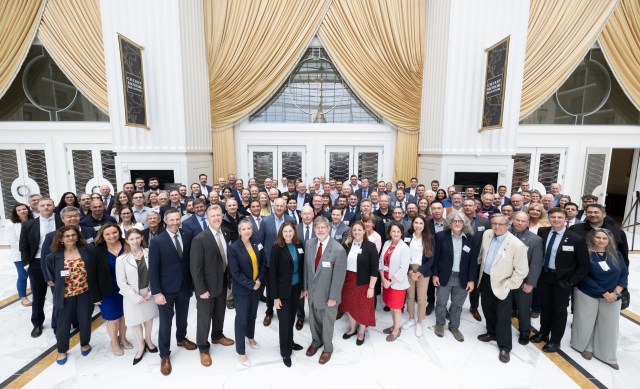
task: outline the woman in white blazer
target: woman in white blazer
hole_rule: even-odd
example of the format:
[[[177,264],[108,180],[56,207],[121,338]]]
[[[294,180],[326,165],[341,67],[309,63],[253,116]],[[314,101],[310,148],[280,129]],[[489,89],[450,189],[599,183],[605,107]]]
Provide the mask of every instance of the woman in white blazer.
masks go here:
[[[379,268],[381,280],[381,284],[383,288],[383,301],[391,310],[393,322],[393,326],[382,331],[389,336],[385,339],[389,342],[395,341],[400,334],[402,310],[406,294],[406,290],[410,287],[407,276],[410,262],[411,252],[409,246],[403,242],[404,232],[404,228],[399,222],[392,221],[387,228],[387,233],[389,240],[386,241],[382,249],[379,262]]]
[[[150,290],[148,272],[148,252],[140,229],[133,228],[128,231],[126,237],[126,245],[124,253],[116,259],[116,277],[118,286],[124,298],[123,305],[125,322],[128,327],[132,327],[138,344],[138,350],[133,361],[134,366],[141,360],[146,350],[155,354],[158,350],[151,340],[153,319],[158,315],[158,309]],[[144,337],[143,334],[143,323],[144,325]]]

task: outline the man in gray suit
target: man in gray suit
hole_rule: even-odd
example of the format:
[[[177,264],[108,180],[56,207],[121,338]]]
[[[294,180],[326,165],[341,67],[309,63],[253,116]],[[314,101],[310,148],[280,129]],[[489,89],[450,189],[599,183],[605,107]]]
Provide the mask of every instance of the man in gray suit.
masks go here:
[[[343,209],[337,206],[331,206],[331,220],[332,222],[330,226],[330,236],[334,239],[340,243],[342,243],[346,237],[349,230],[349,227],[342,221]]]
[[[515,305],[517,306],[520,337],[518,341],[521,345],[525,345],[529,343],[531,324],[530,318],[533,295],[532,291],[536,285],[542,269],[543,263],[543,243],[541,238],[528,230],[529,221],[529,217],[526,212],[520,211],[513,214],[512,221],[511,233],[523,242],[527,248],[527,252],[529,272],[522,285],[514,294]]]
[[[317,236],[308,240],[305,246],[305,261],[303,290],[303,295],[308,298],[310,328],[312,336],[312,342],[305,354],[310,357],[316,354],[319,348],[324,345],[324,349],[319,358],[319,364],[325,364],[330,360],[333,349],[332,339],[338,306],[341,301],[341,292],[346,274],[346,253],[343,247],[335,240],[329,237],[329,222],[326,218],[321,216],[314,221],[314,228]]]
[[[317,237],[316,236],[313,223],[314,211],[312,207],[308,205],[304,205],[300,213],[300,222],[295,225],[296,234],[298,239],[304,246],[309,239]],[[298,300],[297,319],[295,326],[296,330],[302,330],[304,325],[305,311],[305,297]]]

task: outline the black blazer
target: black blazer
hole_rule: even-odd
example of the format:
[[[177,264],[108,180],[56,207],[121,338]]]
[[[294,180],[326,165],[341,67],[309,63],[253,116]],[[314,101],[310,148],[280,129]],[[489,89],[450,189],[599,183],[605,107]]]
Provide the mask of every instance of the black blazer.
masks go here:
[[[21,255],[21,259],[23,266],[29,265],[38,251],[40,243],[40,216],[38,218],[26,221],[27,222],[22,223],[21,232],[19,243],[19,248]],[[54,219],[56,230],[62,227],[63,223],[58,215],[55,215]]]
[[[48,256],[51,252],[50,247],[58,231],[53,231],[48,234],[45,237],[41,251],[41,258],[44,258],[47,265],[41,266],[45,280],[46,281],[54,281],[53,270],[53,264],[49,263]],[[93,244],[96,233],[94,229],[82,226],[78,226],[79,229],[82,236],[85,240],[87,245],[93,246]]]
[[[165,230],[152,240],[149,249],[149,266],[148,271],[151,290],[152,294],[167,293],[177,293],[182,289],[188,292],[190,296],[193,289],[193,283],[190,268],[190,255],[193,236],[187,230],[179,230],[182,240],[183,256],[181,259],[177,253],[176,248],[167,230]]]
[[[216,239],[209,227],[193,239],[190,256],[190,273],[193,280],[194,288],[198,296],[208,291],[212,297],[217,297],[222,293],[226,293],[226,289],[224,283],[224,275],[225,273],[224,262],[219,250]],[[226,244],[230,240],[221,228]],[[225,248],[228,252],[228,248]]]
[[[428,257],[423,254],[422,257],[421,265],[419,269],[420,273],[425,277],[430,277],[433,273],[433,266],[435,261],[433,254],[434,241],[432,235],[431,241],[432,249],[432,256]],[[413,234],[407,233],[403,241],[409,246],[413,238]]]
[[[558,248],[555,259],[556,273],[557,278],[568,287],[577,285],[582,279],[588,275],[591,265],[589,252],[584,238],[578,234],[570,230],[565,230]],[[547,247],[547,239],[551,231],[551,227],[540,227],[537,234],[543,239],[543,252],[546,253]]]
[[[52,278],[51,280],[55,282],[55,286],[53,290],[53,302],[54,308],[58,308],[62,309],[64,306],[64,300],[65,278],[60,274],[64,269],[64,251],[57,251],[49,254],[46,258],[47,263],[51,265],[51,270]],[[88,245],[78,246],[78,250],[85,264],[85,270],[87,267],[87,263],[90,262],[94,252],[93,245],[87,244]],[[89,293],[91,293],[91,288],[89,285]]]
[[[452,272],[453,260],[453,251],[452,232],[449,228],[435,235],[434,255],[435,261],[433,268],[433,276],[438,276],[440,280],[440,285],[447,285]],[[465,287],[470,280],[477,284],[478,272],[478,265],[477,261],[478,253],[475,241],[475,236],[472,235],[462,236],[462,242],[463,248],[460,262],[459,273],[459,279],[461,287]],[[466,251],[465,247],[469,248]]]
[[[361,286],[359,285],[369,284],[370,280],[370,277],[379,277],[379,258],[377,249],[374,243],[369,241],[363,241],[361,248],[361,253],[357,255],[356,285]],[[348,256],[352,246],[351,244],[347,245],[343,245]]]
[[[232,289],[234,295],[248,295],[254,291],[255,281],[253,281],[253,268],[251,258],[241,238],[229,245],[227,258],[229,270],[231,274],[233,286]],[[264,254],[265,250],[257,240],[252,238],[250,241],[257,259],[258,271],[258,279],[263,285],[265,280],[266,260]]]
[[[293,259],[287,246],[281,247],[276,244],[271,247],[270,256],[270,265],[268,286],[270,295],[273,299],[287,300],[291,295],[293,268]],[[304,280],[303,274],[304,264],[304,249],[301,243],[295,246],[298,253],[298,259],[299,285],[302,287]]]
[[[101,244],[96,246],[90,259],[85,264],[88,279],[91,301],[94,303],[101,302],[103,298],[102,296],[108,296],[114,294],[113,287],[113,280],[111,276],[111,271],[109,266],[108,251],[106,243]],[[125,239],[120,239],[123,248],[125,244]]]
[[[148,246],[150,243],[149,239],[150,233],[150,232],[149,228],[145,228],[142,232],[144,239]],[[156,237],[164,231],[164,229],[161,224],[160,226],[159,224],[158,229],[156,235]]]

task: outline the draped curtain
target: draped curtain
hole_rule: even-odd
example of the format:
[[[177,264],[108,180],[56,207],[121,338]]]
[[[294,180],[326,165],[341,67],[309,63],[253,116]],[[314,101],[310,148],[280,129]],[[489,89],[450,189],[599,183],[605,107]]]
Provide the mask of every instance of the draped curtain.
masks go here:
[[[542,104],[562,85],[575,69],[597,38],[616,6],[618,0],[566,0],[560,1],[538,0],[531,0],[526,48],[520,114],[522,120]]]
[[[362,100],[385,119],[398,128],[395,157],[394,176],[396,180],[409,178],[417,175],[417,162],[421,104],[424,43],[424,27],[426,0],[408,0],[404,1],[384,0],[357,1],[341,0],[334,0],[318,32],[326,50],[338,69],[352,89]]]
[[[28,52],[38,27],[45,1],[41,0],[26,1],[22,0],[2,0],[0,3],[0,97],[2,97],[10,86],[18,72]]]
[[[209,72],[211,119],[213,130],[214,176],[224,176],[235,171],[235,159],[233,147],[233,125],[266,102],[280,87],[299,61],[314,36],[331,0],[205,0],[204,6],[205,22],[205,34]]]
[[[55,62],[69,79],[83,94],[87,98],[103,112],[108,114],[108,97],[106,77],[106,68],[103,47],[102,30],[99,0],[47,0],[38,35],[43,44]]]
[[[608,21],[599,38],[600,45],[604,55],[613,73],[627,96],[639,111],[640,109],[640,79],[638,75],[640,71],[640,2],[636,0],[621,0]]]

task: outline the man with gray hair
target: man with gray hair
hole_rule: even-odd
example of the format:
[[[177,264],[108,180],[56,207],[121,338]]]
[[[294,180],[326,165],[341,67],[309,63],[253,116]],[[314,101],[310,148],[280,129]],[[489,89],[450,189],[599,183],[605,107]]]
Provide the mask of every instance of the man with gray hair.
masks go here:
[[[329,222],[324,216],[320,216],[314,222],[315,237],[308,240],[305,245],[305,253],[303,295],[308,298],[310,327],[312,338],[312,342],[305,354],[310,357],[316,354],[319,348],[324,344],[324,348],[319,359],[319,364],[325,364],[330,360],[333,350],[333,333],[338,307],[341,301],[341,294],[347,268],[346,253],[342,245],[329,236]]]
[[[437,287],[436,308],[436,324],[434,330],[437,336],[444,337],[444,325],[446,321],[446,310],[447,302],[451,299],[449,330],[451,331],[455,339],[461,342],[465,339],[459,330],[461,311],[468,294],[473,290],[477,276],[477,256],[475,240],[467,218],[462,212],[454,210],[447,217],[445,221],[445,229],[435,235],[434,256],[435,260],[432,279],[433,285]]]
[[[543,207],[546,213],[547,212],[553,207],[554,200],[554,196],[550,193],[548,193],[543,196],[541,201]]]

